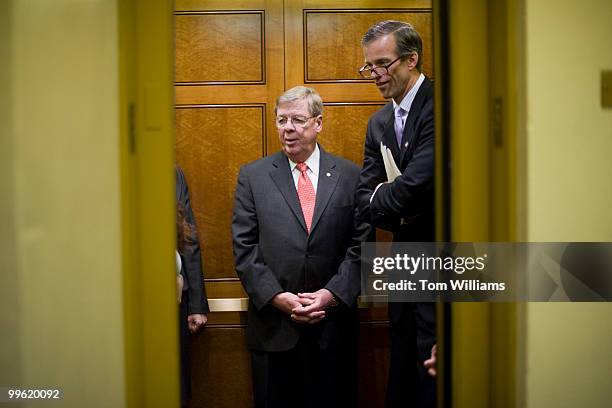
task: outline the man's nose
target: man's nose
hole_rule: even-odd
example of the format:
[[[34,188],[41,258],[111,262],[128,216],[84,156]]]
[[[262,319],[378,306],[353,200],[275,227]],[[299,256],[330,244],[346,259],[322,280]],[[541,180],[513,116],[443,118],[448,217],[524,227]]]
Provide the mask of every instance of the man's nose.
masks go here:
[[[289,119],[284,126],[284,129],[287,130],[296,130],[296,128],[292,120],[290,119]]]

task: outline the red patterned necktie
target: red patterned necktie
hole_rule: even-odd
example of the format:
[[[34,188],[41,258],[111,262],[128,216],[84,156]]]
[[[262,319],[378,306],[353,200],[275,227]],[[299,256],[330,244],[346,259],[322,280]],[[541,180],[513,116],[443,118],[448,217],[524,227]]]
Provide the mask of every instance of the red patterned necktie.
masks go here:
[[[304,163],[297,163],[297,167],[301,174],[298,179],[298,186],[297,190],[299,199],[305,220],[308,233],[310,233],[310,231],[315,205],[316,194],[312,183],[306,172],[307,172],[308,166]]]

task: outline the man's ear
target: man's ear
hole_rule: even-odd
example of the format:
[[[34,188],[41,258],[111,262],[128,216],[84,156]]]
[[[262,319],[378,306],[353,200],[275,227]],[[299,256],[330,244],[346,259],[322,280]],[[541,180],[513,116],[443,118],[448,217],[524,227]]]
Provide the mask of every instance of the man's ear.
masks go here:
[[[319,115],[315,120],[315,128],[317,132],[320,132],[322,129],[322,125],[323,119],[321,115]]]
[[[419,56],[417,52],[413,52],[409,54],[406,59],[408,66],[411,70],[415,68],[416,68],[419,58]]]

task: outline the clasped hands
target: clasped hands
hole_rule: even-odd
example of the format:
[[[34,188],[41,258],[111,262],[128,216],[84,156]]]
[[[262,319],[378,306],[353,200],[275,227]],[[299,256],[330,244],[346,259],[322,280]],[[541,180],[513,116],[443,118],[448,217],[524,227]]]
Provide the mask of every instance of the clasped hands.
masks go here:
[[[332,293],[326,289],[321,289],[312,293],[298,293],[297,295],[290,292],[283,292],[274,296],[271,303],[280,310],[290,315],[293,321],[300,323],[314,324],[320,322],[325,316],[325,310],[333,297]]]

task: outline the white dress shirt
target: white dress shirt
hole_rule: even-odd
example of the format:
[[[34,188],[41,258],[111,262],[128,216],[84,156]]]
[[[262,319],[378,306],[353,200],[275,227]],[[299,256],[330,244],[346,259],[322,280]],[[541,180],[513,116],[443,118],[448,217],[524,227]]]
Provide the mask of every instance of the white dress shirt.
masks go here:
[[[305,162],[308,167],[306,173],[311,181],[316,194],[317,189],[319,172],[320,162],[320,151],[317,143],[314,150],[310,156]],[[297,191],[298,184],[298,180],[301,173],[297,168],[297,164],[290,159],[289,160],[290,168],[291,170],[296,190]]]
[[[421,73],[416,82],[413,86],[403,98],[399,105],[393,100],[392,101],[395,112],[398,106],[403,109],[402,118],[402,127],[405,125],[411,106],[414,100],[419,89],[425,78],[424,74]]]

